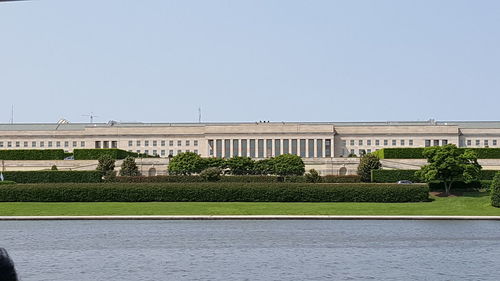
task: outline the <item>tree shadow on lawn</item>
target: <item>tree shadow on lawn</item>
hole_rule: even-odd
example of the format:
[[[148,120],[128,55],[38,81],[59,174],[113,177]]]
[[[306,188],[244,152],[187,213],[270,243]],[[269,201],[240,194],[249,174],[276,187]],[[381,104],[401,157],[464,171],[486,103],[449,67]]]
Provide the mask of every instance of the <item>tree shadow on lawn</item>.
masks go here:
[[[473,197],[477,198],[480,197],[486,197],[490,195],[490,193],[486,191],[473,191],[457,190],[455,191],[451,191],[450,195],[448,196],[446,195],[444,191],[436,191],[430,192],[431,195],[437,197],[442,197],[446,198],[447,197],[451,198],[456,197]]]

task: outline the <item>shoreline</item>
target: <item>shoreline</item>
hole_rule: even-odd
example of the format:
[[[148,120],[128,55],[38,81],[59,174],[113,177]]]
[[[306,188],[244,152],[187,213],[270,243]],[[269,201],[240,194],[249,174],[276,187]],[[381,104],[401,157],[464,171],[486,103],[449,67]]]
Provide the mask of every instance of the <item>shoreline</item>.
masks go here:
[[[398,215],[392,216],[379,216],[375,215],[371,216],[359,215],[150,215],[128,216],[123,216],[0,216],[0,221],[55,221],[78,220],[491,220],[500,221],[500,216],[441,216],[437,215],[415,216]]]

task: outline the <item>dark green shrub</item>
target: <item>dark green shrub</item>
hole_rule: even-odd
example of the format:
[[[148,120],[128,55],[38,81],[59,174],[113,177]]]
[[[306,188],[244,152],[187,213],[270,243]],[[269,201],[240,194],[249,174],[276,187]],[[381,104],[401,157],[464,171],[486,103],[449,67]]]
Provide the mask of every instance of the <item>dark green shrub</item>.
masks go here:
[[[138,176],[122,177],[120,176],[115,178],[115,182],[126,183],[163,183],[161,182],[169,183],[167,182],[176,183],[200,182],[204,181],[201,177],[196,175],[187,176],[179,175],[170,175],[166,176]]]
[[[13,181],[9,181],[3,180],[5,181],[0,181],[0,185],[9,184],[15,184],[17,183]]]
[[[159,201],[182,202],[413,202],[428,201],[428,184],[399,185],[395,184],[367,184],[363,183],[347,184],[279,183],[208,183],[131,183],[63,184],[43,184],[1,185],[0,190],[0,202],[142,202]]]
[[[127,157],[123,160],[120,171],[120,176],[140,176],[141,174],[136,164],[135,159],[129,156],[130,157]]]
[[[74,149],[73,154],[75,160],[97,160],[103,155],[107,155],[116,160],[124,159],[129,156],[136,158],[138,157],[149,158],[155,157],[143,154],[140,154],[119,149]]]
[[[384,183],[395,183],[400,180],[409,180],[413,182],[421,182],[421,180],[417,177],[416,172],[419,170],[386,170],[383,169],[379,170],[372,170],[372,177],[371,181],[373,182]]]
[[[117,176],[114,172],[115,166],[115,159],[110,156],[110,155],[106,154],[102,154],[99,158],[98,160],[98,164],[96,170],[100,172],[103,177],[107,180],[113,179]]]
[[[361,177],[361,181],[366,182],[370,182],[371,180],[371,171],[380,169],[381,165],[380,160],[376,155],[370,153],[370,154],[363,155],[360,159],[360,160],[357,171],[358,175]]]
[[[219,181],[221,178],[221,169],[216,167],[211,167],[204,170],[200,173],[200,177],[205,181],[212,182]]]
[[[22,149],[20,150],[0,150],[0,160],[64,160],[64,150],[60,149]]]
[[[170,159],[168,167],[169,174],[178,175],[188,175],[200,173],[203,169],[204,171],[206,161],[201,158],[199,154],[192,152],[184,152],[178,154]]]
[[[465,191],[489,190],[492,181],[490,180],[482,180],[480,181],[474,181],[467,183],[460,181],[454,182],[452,187],[454,190]],[[429,183],[429,189],[432,191],[443,191],[445,190],[445,186],[443,182],[433,182]]]
[[[310,169],[308,173],[305,174],[305,181],[308,182],[313,183],[317,183],[322,181],[322,177],[319,174],[315,169]]]
[[[56,165],[52,165],[51,168],[51,170],[55,171],[59,170],[58,169]]]
[[[381,159],[426,159],[423,155],[424,148],[420,147],[421,148],[385,148],[372,153],[376,155]],[[457,148],[462,153],[467,149],[472,151],[476,153],[478,159],[500,159],[500,148]]]
[[[19,183],[63,183],[67,182],[80,183],[96,183],[101,181],[101,176],[100,172],[96,171],[57,171],[45,170],[43,171],[7,171],[3,173],[5,180],[13,181]]]
[[[322,182],[327,183],[357,183],[361,182],[361,177],[358,175],[348,175],[342,176],[332,175],[322,176]]]
[[[302,176],[305,171],[305,165],[302,160],[300,156],[296,155],[288,154],[283,154],[270,159],[272,170],[272,174],[280,176]]]
[[[491,205],[495,207],[500,207],[500,172],[498,172],[495,176],[491,184]]]
[[[254,160],[249,157],[233,157],[231,158],[226,160],[225,165],[229,170],[230,174],[235,175],[247,175],[252,174],[254,167]]]

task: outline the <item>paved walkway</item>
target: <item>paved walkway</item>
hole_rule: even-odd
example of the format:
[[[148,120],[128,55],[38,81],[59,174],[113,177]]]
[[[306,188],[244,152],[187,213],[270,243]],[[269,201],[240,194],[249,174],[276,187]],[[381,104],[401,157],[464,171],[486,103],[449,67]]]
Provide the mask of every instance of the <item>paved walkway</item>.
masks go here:
[[[149,216],[146,215],[142,216],[0,216],[0,221],[28,221],[51,220],[500,220],[500,216],[346,216],[324,215],[253,215],[200,215],[178,216],[174,215],[166,216],[157,215]]]

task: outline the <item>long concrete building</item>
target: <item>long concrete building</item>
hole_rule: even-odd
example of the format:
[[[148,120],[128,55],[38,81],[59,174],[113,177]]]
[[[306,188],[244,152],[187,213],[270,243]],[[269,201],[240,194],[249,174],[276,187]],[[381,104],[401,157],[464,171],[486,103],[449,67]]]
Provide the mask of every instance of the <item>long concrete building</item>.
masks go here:
[[[348,163],[347,156],[358,155],[390,147],[425,147],[453,143],[460,147],[500,147],[500,121],[430,121],[390,122],[265,122],[231,123],[120,123],[111,121],[107,123],[75,123],[61,122],[49,124],[45,123],[32,123],[0,124],[0,149],[44,149],[59,148],[69,152],[78,148],[117,148],[129,151],[157,155],[164,159],[182,152],[195,152],[204,157],[215,157],[228,158],[234,156],[246,156],[258,159],[271,157],[287,153],[299,155],[308,163],[329,163],[319,168],[326,173],[335,173],[336,163]]]

